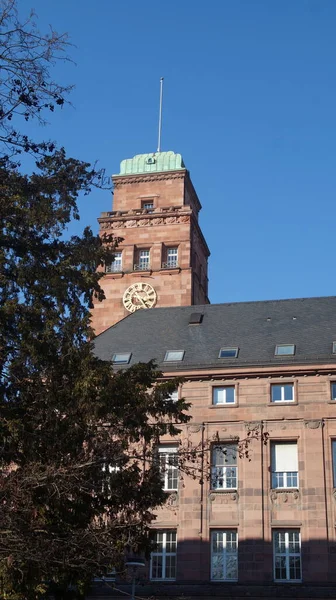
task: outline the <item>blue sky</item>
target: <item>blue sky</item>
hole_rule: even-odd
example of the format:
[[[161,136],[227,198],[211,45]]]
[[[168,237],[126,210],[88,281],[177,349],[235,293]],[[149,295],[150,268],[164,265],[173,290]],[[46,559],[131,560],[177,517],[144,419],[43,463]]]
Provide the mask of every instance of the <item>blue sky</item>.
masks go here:
[[[39,16],[40,29],[45,29],[50,22],[56,30],[68,32],[74,47],[69,52],[76,64],[58,64],[53,76],[61,82],[76,85],[70,99],[73,104],[54,114],[48,127],[37,132],[39,136],[55,139],[70,155],[100,164],[108,174],[117,173],[121,159],[156,150],[159,85],[160,75],[165,79],[162,149],[181,152],[202,204],[201,225],[211,251],[209,296],[212,303],[326,295],[334,295],[335,249],[334,239],[336,134],[336,0],[210,0],[171,0],[167,2],[140,2],[136,0],[80,0],[18,0],[23,14],[33,7]],[[96,231],[99,212],[111,209],[110,192],[95,191],[80,202],[81,222],[70,225],[69,232],[75,233],[88,224]]]

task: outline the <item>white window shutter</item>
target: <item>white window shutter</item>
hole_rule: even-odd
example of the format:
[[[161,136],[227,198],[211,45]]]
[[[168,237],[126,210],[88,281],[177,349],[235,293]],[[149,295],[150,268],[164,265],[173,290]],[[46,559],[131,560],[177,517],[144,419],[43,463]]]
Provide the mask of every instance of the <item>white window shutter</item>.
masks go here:
[[[297,442],[290,442],[288,443],[277,443],[273,444],[272,449],[272,470],[275,472],[291,472],[298,471],[298,463]]]

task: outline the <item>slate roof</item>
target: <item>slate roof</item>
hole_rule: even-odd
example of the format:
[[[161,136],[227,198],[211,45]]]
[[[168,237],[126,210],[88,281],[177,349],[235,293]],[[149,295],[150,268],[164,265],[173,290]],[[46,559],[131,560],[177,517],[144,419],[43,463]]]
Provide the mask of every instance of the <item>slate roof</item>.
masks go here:
[[[115,352],[132,352],[130,365],[155,359],[162,370],[176,371],[188,369],[264,365],[324,363],[336,363],[336,355],[332,353],[332,344],[336,339],[336,297],[311,298],[234,303],[196,306],[158,308],[136,311],[98,336],[95,341],[95,352],[101,359],[110,360]],[[276,357],[274,353],[276,344],[295,344],[295,356]],[[174,363],[163,362],[166,350],[185,350],[183,361]],[[218,359],[220,347],[239,347],[238,358]],[[189,325],[190,315],[196,312],[204,314],[202,322],[197,325]]]

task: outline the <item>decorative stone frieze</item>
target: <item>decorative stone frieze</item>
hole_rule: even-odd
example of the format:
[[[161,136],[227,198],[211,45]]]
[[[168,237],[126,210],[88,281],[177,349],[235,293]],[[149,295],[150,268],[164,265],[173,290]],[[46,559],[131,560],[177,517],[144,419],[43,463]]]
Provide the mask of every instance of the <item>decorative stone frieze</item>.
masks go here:
[[[174,510],[178,504],[178,493],[176,492],[172,492],[174,493],[170,493],[167,499],[165,506],[170,510]]]
[[[195,424],[193,425],[189,425],[188,427],[188,431],[191,433],[196,433],[200,432],[201,428],[201,425],[199,424]]]
[[[320,420],[306,420],[305,423],[305,427],[311,429],[317,429],[321,427],[322,421]]]
[[[256,432],[260,432],[262,427],[262,425],[261,421],[251,421],[249,422],[245,422],[245,428],[247,432],[251,432],[252,431]]]
[[[131,176],[125,176],[125,175],[113,177],[113,183],[115,188],[125,185],[135,184],[139,184],[147,182],[151,182],[167,180],[171,180],[184,179],[185,175],[185,171],[181,169],[181,172],[174,173],[168,170],[167,173],[161,173],[156,175],[152,173],[147,174],[149,175]]]
[[[209,500],[212,502],[217,502],[223,504],[235,503],[238,502],[238,492],[234,492],[225,490],[220,490],[222,491],[215,492],[211,492],[209,495]]]
[[[115,221],[111,219],[105,219],[100,221],[100,226],[101,230],[117,229],[124,228],[146,227],[155,226],[163,226],[167,224],[171,224],[188,223],[190,220],[190,215],[176,216],[168,216],[162,215],[162,216],[149,219],[149,218],[126,219],[122,221],[119,220]]]
[[[270,494],[270,499],[273,504],[289,504],[287,505],[296,504],[299,502],[300,496],[299,490],[295,489],[285,489],[287,490],[281,489],[283,490],[272,490]]]

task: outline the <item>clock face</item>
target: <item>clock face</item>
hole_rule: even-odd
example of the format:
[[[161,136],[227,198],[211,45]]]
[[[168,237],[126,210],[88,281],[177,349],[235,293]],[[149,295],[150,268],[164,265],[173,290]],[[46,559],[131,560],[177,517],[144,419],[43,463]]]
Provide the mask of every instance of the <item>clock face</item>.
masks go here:
[[[142,283],[135,283],[126,289],[123,296],[123,304],[126,309],[130,312],[134,312],[139,309],[143,309],[152,308],[156,304],[157,296],[155,289],[149,284],[140,282]]]

